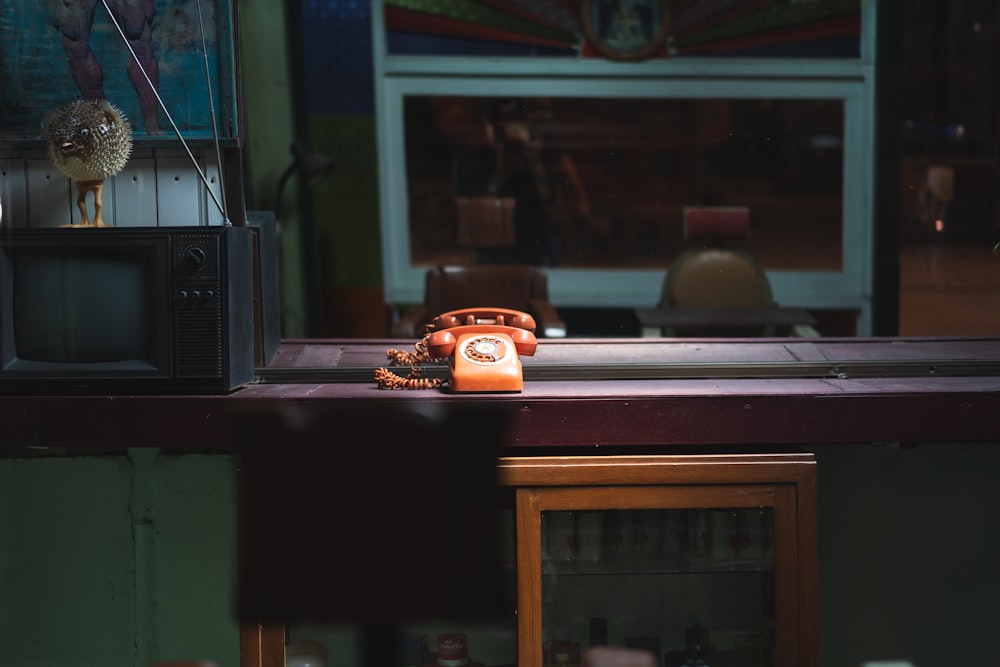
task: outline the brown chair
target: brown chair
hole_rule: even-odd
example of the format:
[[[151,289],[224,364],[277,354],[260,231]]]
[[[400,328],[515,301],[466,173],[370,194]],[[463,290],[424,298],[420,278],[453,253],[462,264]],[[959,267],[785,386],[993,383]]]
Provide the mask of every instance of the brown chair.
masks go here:
[[[662,327],[661,335],[687,337],[750,337],[787,335],[794,326],[809,326],[814,321],[808,314],[796,309],[780,309],[775,302],[766,272],[751,254],[728,243],[749,237],[749,210],[745,207],[686,207],[684,211],[684,237],[699,244],[688,250],[675,260],[665,276],[657,309],[676,312],[675,322]],[[799,329],[798,335],[810,335],[808,329]]]
[[[433,318],[441,313],[464,308],[489,307],[513,309],[529,313],[535,320],[537,327],[535,333],[537,337],[566,337],[566,327],[548,297],[547,276],[543,271],[534,267],[515,265],[478,265],[474,266],[439,266],[428,270],[425,276],[424,305],[408,307],[397,322],[393,323],[391,335],[398,338],[421,338],[426,331],[426,326]]]

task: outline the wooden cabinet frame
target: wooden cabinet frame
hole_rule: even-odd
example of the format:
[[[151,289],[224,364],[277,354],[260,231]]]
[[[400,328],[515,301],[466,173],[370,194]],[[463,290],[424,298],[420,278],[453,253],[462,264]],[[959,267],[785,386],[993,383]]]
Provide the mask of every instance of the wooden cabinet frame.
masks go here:
[[[500,458],[499,463],[500,482],[516,488],[516,505],[518,632],[518,664],[527,667],[542,667],[542,633],[541,512],[547,510],[630,509],[773,506],[775,511],[775,589],[776,663],[779,667],[812,666],[818,664],[816,485],[815,462],[811,455],[687,455],[669,456]]]

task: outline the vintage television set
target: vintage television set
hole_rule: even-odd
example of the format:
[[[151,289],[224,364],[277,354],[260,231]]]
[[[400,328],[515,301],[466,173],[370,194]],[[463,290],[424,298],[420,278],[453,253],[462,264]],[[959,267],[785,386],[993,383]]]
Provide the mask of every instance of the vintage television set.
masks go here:
[[[254,246],[251,228],[226,225],[189,227],[5,229],[0,232],[0,393],[228,393],[254,379]]]

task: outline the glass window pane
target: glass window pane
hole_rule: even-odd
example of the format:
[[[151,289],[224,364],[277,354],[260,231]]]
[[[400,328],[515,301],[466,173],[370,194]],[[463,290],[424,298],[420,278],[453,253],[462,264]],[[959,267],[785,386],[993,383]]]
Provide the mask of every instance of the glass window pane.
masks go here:
[[[995,308],[1000,292],[1000,275],[996,245],[1000,238],[1000,159],[1000,116],[998,112],[998,9],[996,3],[957,3],[939,0],[907,6],[900,32],[901,85],[899,287],[899,334],[906,336],[996,336],[1000,331],[1000,309]]]
[[[730,240],[757,256],[767,270],[841,271],[842,259],[844,101],[837,99],[719,99],[503,98],[408,95],[404,101],[410,259],[414,265],[494,263],[522,263],[556,267],[604,269],[664,268],[686,248],[682,211],[687,205],[748,206],[751,213],[749,238]]]

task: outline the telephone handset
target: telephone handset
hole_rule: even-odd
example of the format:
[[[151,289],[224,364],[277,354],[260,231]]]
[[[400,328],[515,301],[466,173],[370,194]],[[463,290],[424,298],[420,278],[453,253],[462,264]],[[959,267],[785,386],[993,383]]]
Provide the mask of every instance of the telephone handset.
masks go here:
[[[428,326],[428,333],[417,345],[417,354],[413,355],[390,349],[387,354],[397,365],[410,364],[411,372],[407,378],[401,378],[384,369],[376,370],[376,379],[380,388],[426,388],[438,386],[443,382],[419,378],[418,362],[450,357],[448,383],[452,392],[517,392],[523,390],[521,355],[534,355],[538,343],[534,335],[535,321],[529,314],[514,310],[498,308],[480,308],[451,311],[441,314]]]

